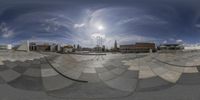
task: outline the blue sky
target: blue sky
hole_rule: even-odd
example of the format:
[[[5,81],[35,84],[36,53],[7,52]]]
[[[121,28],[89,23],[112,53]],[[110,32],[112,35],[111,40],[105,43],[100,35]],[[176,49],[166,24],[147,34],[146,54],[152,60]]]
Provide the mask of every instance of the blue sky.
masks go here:
[[[69,44],[79,44],[83,46],[91,47],[96,45],[96,37],[100,35],[103,39],[103,43],[108,47],[113,46],[114,40],[117,40],[119,44],[129,44],[137,42],[154,42],[158,44],[163,43],[174,43],[195,44],[200,42],[200,13],[199,2],[194,0],[133,0],[17,0],[19,1],[11,0],[0,0],[0,43],[13,43],[13,44],[22,42],[26,40],[38,41],[53,42]]]

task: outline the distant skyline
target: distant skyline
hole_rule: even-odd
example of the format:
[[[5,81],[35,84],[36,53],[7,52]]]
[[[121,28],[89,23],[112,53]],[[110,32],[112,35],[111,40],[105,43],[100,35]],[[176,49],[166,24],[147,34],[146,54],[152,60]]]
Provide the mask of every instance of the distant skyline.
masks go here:
[[[158,44],[163,43],[172,43],[195,44],[200,43],[200,8],[199,6],[200,2],[196,0],[22,0],[18,1],[14,0],[0,0],[0,44],[9,43],[18,43],[22,41],[28,40],[43,41],[51,41],[59,43],[74,44],[79,44],[85,47],[92,47],[96,45],[96,37],[100,36],[103,38],[104,44],[108,47],[113,47],[116,39],[119,44],[132,44],[136,42],[154,42]]]

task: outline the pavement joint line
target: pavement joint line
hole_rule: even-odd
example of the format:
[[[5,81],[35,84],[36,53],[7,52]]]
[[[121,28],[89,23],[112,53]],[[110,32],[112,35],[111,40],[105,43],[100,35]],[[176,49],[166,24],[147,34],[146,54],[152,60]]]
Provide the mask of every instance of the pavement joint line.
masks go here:
[[[157,57],[151,57],[156,60],[157,60],[157,61],[162,63],[165,64],[173,66],[182,67],[200,67],[200,65],[187,66],[181,65],[172,64],[167,62],[165,62],[156,58]]]
[[[47,59],[45,56],[45,58],[46,60],[49,65],[58,73],[62,76],[73,81],[84,83],[88,83],[88,81],[75,79],[67,76],[62,73],[55,68]]]

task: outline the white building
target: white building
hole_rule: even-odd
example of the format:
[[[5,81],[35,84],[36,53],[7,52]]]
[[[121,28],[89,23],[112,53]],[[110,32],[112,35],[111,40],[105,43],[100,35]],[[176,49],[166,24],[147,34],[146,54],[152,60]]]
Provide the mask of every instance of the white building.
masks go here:
[[[65,46],[63,48],[63,53],[68,53],[73,52],[73,46],[69,45]]]
[[[29,41],[27,41],[23,43],[16,49],[20,51],[25,51],[29,52]]]
[[[12,45],[10,44],[6,44],[8,45],[0,45],[0,50],[11,50],[12,49]]]
[[[191,45],[187,45],[185,46],[185,50],[200,50],[200,44],[195,44]]]

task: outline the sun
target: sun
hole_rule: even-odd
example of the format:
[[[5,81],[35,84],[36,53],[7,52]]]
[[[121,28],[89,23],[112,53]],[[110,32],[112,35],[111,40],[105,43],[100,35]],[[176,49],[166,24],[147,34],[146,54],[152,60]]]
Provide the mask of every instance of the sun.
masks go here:
[[[102,30],[104,30],[104,26],[100,25],[99,26],[98,24],[97,29],[101,31]]]

